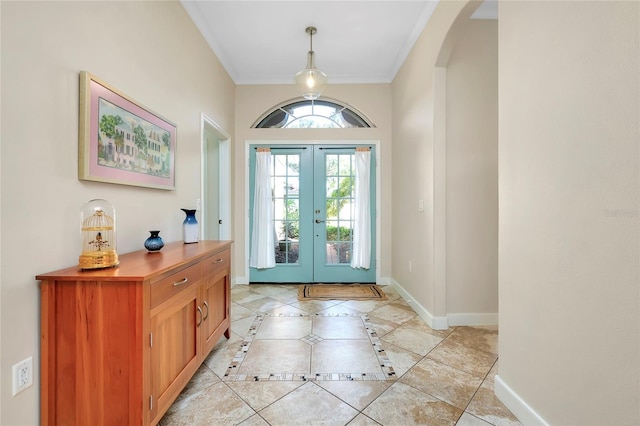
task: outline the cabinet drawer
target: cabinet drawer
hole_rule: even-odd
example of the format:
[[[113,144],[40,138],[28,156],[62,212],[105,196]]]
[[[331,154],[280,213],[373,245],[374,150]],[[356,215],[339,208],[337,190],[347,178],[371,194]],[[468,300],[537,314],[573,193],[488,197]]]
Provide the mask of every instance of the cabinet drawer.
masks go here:
[[[151,307],[152,308],[169,299],[181,291],[194,284],[198,283],[201,277],[201,268],[199,264],[195,264],[170,275],[159,281],[152,283],[150,287]]]
[[[205,276],[211,274],[215,274],[219,272],[228,270],[230,267],[230,259],[231,255],[229,249],[228,249],[221,252],[217,253],[210,257],[206,258],[203,262],[203,272]]]

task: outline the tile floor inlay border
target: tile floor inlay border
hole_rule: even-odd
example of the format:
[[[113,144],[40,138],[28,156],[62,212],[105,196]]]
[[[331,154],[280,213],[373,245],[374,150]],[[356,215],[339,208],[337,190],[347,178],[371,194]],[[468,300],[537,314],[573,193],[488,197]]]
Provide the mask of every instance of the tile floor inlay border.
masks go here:
[[[380,381],[395,381],[397,377],[390,360],[382,346],[374,328],[366,314],[333,313],[327,314],[319,313],[306,315],[304,314],[288,313],[272,314],[259,312],[249,329],[232,361],[221,380],[226,382],[245,381]],[[297,372],[249,373],[238,373],[263,322],[266,317],[300,318],[305,317],[359,317],[362,321],[381,371],[367,372],[339,373],[323,372]],[[323,338],[312,333],[297,339],[312,346],[323,340]]]

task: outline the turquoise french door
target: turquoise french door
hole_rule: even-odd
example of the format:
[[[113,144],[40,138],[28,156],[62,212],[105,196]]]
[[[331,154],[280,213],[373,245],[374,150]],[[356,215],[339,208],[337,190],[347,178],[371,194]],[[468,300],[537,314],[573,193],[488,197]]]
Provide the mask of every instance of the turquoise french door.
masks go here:
[[[350,264],[353,248],[355,211],[354,206],[355,146],[325,145],[251,145],[250,150],[250,220],[249,233],[253,228],[253,214],[256,153],[258,147],[271,148],[271,179],[274,212],[272,225],[275,238],[275,267],[263,269],[250,268],[250,282],[291,283],[323,282],[328,283],[375,282],[375,222],[375,147],[371,147],[370,205],[371,223],[371,250],[370,269],[352,268]]]

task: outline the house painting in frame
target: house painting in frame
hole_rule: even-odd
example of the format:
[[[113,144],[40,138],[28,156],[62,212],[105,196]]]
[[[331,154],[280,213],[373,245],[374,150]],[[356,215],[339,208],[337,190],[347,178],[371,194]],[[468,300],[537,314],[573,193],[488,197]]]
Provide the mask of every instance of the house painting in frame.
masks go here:
[[[175,190],[175,164],[176,128],[174,124],[129,98],[84,70],[80,75],[80,118],[79,141],[79,179],[164,189]]]

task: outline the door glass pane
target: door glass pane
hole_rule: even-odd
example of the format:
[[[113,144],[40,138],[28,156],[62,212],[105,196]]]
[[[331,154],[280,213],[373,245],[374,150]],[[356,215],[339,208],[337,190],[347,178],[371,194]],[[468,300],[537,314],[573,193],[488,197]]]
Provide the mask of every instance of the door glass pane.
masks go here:
[[[353,196],[354,175],[353,154],[326,155],[326,264],[350,264],[353,240],[354,203]]]
[[[326,178],[326,195],[327,197],[331,197],[335,190],[337,190],[338,186],[338,177],[334,177],[328,176]]]
[[[338,174],[338,156],[336,155],[326,155],[326,175],[329,176],[337,176]]]
[[[343,176],[349,176],[351,173],[351,165],[352,155],[340,155],[339,158],[339,165],[340,175]]]
[[[300,160],[299,154],[272,154],[273,163],[273,175],[274,213],[274,229],[277,241],[277,246],[275,252],[276,263],[297,263],[299,255],[299,167]]]

